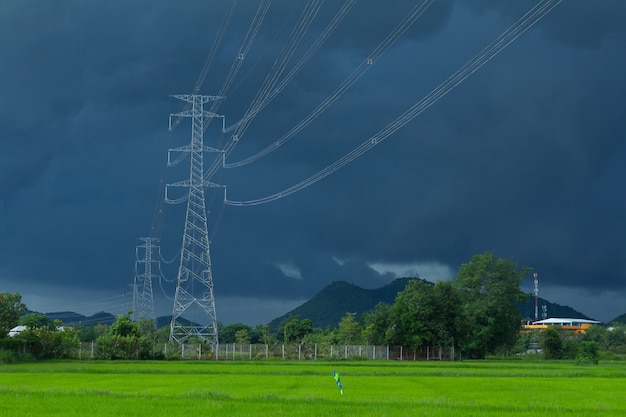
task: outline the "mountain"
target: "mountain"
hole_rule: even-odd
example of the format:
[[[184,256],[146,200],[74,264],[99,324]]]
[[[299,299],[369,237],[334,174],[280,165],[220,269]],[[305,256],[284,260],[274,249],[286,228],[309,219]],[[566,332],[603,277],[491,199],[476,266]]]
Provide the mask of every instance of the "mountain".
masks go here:
[[[269,323],[270,328],[275,331],[283,323],[296,316],[302,319],[311,319],[315,328],[336,328],[346,313],[356,313],[358,317],[364,313],[372,311],[378,303],[393,304],[398,293],[404,289],[409,281],[416,278],[399,278],[378,289],[365,289],[344,281],[333,282],[300,306],[281,316],[276,318]],[[79,323],[87,326],[98,323],[110,325],[115,321],[116,317],[111,314],[104,312],[97,313],[91,316],[86,316],[72,312],[56,312],[44,314],[52,320],[59,319],[65,324]],[[539,298],[538,301],[540,318],[542,313],[541,306],[546,305],[548,317],[591,318],[568,306],[564,306]],[[529,296],[527,301],[517,306],[522,318],[534,319],[534,297]],[[157,327],[168,326],[171,320],[171,316],[157,317]],[[616,318],[612,322],[626,323],[626,313]],[[422,280],[428,284],[432,282]]]
[[[294,317],[301,319],[311,319],[315,328],[336,328],[347,312],[355,313],[359,316],[364,313],[372,311],[380,301],[390,305],[395,302],[396,295],[404,289],[409,281],[416,278],[401,278],[393,281],[384,287],[376,289],[364,289],[344,281],[337,281],[324,288],[312,298],[300,306],[282,316],[276,318],[269,323],[270,329],[275,330],[283,323]],[[546,305],[548,317],[560,317],[589,319],[589,317],[568,306],[564,306],[539,298],[539,306]],[[534,318],[534,297],[529,297],[527,301],[517,306],[523,318]],[[433,283],[423,280],[427,283]],[[541,317],[541,309],[539,313]]]
[[[411,278],[399,278],[379,289],[365,289],[344,281],[337,281],[327,286],[305,303],[284,315],[274,319],[269,324],[270,328],[274,330],[278,328],[280,324],[296,316],[302,319],[312,319],[314,327],[319,328],[336,327],[345,314],[349,312],[359,315],[373,310],[380,301],[389,304],[394,304],[397,293],[404,289]]]
[[[45,314],[50,320],[60,320],[65,324],[69,324],[76,323],[81,324],[88,326],[98,323],[102,324],[111,325],[115,321],[116,317],[109,313],[104,312],[100,312],[90,316],[85,316],[81,314],[73,312],[54,312]]]
[[[615,318],[608,323],[626,323],[626,313],[623,314]]]
[[[69,311],[61,312],[40,313],[30,310],[25,313],[32,313],[43,314],[51,320],[60,320],[64,325],[75,324],[81,324],[85,326],[90,326],[96,324],[101,324],[110,325],[114,323],[117,317],[107,312],[100,312],[90,316],[86,316],[78,313]],[[156,327],[160,328],[164,326],[169,326],[171,321],[171,315],[169,316],[161,316],[156,319]],[[184,324],[199,325],[184,318],[179,318],[179,322]]]
[[[554,303],[552,303],[538,296],[538,314],[540,319],[543,318],[542,313],[542,306],[546,305],[547,317],[571,318],[590,319],[594,319],[568,306],[564,306]],[[523,319],[527,319],[534,320],[535,315],[534,311],[535,307],[535,297],[529,295],[529,299],[525,302],[517,306]]]

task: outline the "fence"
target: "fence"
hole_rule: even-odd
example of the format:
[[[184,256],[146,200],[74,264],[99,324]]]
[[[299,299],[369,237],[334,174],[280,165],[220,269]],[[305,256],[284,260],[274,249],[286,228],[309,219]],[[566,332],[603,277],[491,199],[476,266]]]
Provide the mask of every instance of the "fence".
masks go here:
[[[316,344],[312,345],[298,344],[221,344],[217,345],[205,344],[169,344],[161,343],[154,346],[154,352],[162,352],[166,358],[178,358],[188,360],[266,360],[270,359],[293,360],[345,360],[349,359],[392,360],[453,360],[457,359],[454,346],[446,347],[424,347],[413,350],[399,346],[360,345],[324,345]],[[92,342],[82,342],[78,354],[79,359],[92,359],[96,357],[96,344]]]

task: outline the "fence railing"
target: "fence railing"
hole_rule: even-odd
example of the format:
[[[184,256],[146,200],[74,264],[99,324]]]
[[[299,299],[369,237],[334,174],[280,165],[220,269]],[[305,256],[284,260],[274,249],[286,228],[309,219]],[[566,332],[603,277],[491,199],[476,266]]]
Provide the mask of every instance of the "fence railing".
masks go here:
[[[413,350],[399,346],[371,345],[339,345],[305,344],[223,344],[216,345],[208,344],[179,344],[161,343],[154,346],[154,352],[161,352],[165,358],[178,358],[188,360],[258,360],[271,359],[294,360],[345,360],[349,359],[394,360],[444,360],[448,361],[457,359],[454,346],[444,347],[423,347]],[[95,342],[82,342],[78,354],[79,359],[94,359],[97,355],[97,346]]]

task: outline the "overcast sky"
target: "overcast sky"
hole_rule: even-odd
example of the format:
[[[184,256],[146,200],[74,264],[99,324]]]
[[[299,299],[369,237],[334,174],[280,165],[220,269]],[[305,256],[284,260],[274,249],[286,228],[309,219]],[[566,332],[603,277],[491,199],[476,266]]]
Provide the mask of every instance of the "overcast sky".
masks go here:
[[[472,75],[392,135],[348,165],[303,190],[263,205],[241,207],[223,204],[224,189],[208,190],[207,200],[217,318],[224,323],[262,324],[293,309],[335,280],[344,280],[366,288],[379,288],[397,277],[416,276],[433,281],[454,278],[460,265],[485,250],[535,269],[539,275],[540,296],[606,322],[626,312],[626,194],[623,187],[626,176],[626,1],[566,0]],[[0,4],[0,291],[19,292],[31,310],[123,313],[131,309],[137,239],[159,233],[166,277],[153,285],[158,314],[171,314],[178,252],[181,244],[185,205],[165,205],[162,200],[163,184],[186,180],[188,161],[166,169],[168,149],[188,144],[191,134],[189,118],[168,134],[168,115],[184,110],[184,104],[168,95],[193,92],[231,1],[158,1],[6,0]],[[257,162],[218,171],[211,181],[226,186],[229,200],[252,200],[277,193],[319,172],[381,131],[505,31],[538,1],[438,0],[330,106],[290,140]],[[411,10],[415,0],[358,0],[317,52],[253,120],[226,161],[236,162],[255,154],[285,135],[346,81]],[[245,114],[290,37],[308,1],[274,0],[218,112],[230,126]],[[238,1],[199,92],[216,95],[222,88],[256,12],[259,1]],[[281,74],[283,78],[333,19],[345,1],[325,1]],[[214,121],[205,132],[205,144],[219,148],[231,137],[220,133],[221,121]],[[521,289],[532,292],[532,276],[528,276]]]

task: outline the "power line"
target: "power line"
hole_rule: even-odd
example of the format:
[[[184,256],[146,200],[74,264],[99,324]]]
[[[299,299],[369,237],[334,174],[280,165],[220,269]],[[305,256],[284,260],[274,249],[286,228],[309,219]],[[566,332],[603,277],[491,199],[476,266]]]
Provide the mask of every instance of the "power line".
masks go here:
[[[227,9],[221,23],[209,53],[205,61],[202,69],[192,91],[192,94],[198,94],[211,66],[216,53],[222,41],[233,14],[237,1],[235,0],[231,0],[230,5]],[[175,130],[182,120],[182,116],[178,116],[175,120],[173,126],[171,123],[169,130],[171,131]],[[187,104],[184,109],[187,111],[191,108],[191,104]]]
[[[243,135],[254,118],[267,103],[271,98],[273,94],[277,94],[277,85],[278,81],[292,57],[318,12],[324,0],[311,0],[302,12],[300,17],[285,44],[251,103],[241,120],[232,127],[225,128],[225,132],[235,131],[230,142],[233,146]],[[228,153],[229,146],[228,144],[224,149]]]
[[[306,62],[314,55],[325,42],[348,13],[357,0],[347,0],[342,7],[299,61],[290,71],[285,77],[265,98],[255,109],[253,113],[246,113],[242,119],[226,128],[224,132],[228,133],[236,129],[250,117],[255,115],[271,102],[286,86],[295,76]]]
[[[332,164],[306,179],[277,193],[257,199],[241,201],[229,200],[225,191],[224,200],[225,204],[237,206],[249,206],[267,203],[287,196],[310,186],[340,169],[380,143],[416,117],[461,83],[484,65],[562,2],[562,0],[542,0],[531,9],[483,50],[426,96],[415,104],[383,129],[347,154]]]
[[[263,157],[277,149],[293,137],[308,125],[336,101],[373,66],[373,65],[398,39],[426,10],[432,2],[432,0],[426,0],[416,5],[392,31],[368,56],[350,75],[342,84],[338,87],[315,109],[306,117],[288,132],[280,138],[256,154],[237,162],[229,163],[224,163],[224,168],[233,168],[249,164]],[[228,157],[228,151],[224,156]]]
[[[251,104],[249,108],[255,109],[247,112],[241,120],[224,129],[222,133],[226,133],[236,130],[231,136],[229,140],[223,148],[224,156],[222,161],[216,160],[212,166],[207,171],[205,175],[206,180],[212,177],[220,168],[224,167],[224,160],[232,151],[241,138],[241,136],[254,117],[266,106],[289,84],[299,71],[321,47],[352,8],[357,0],[346,0],[346,1],[330,22],[297,63],[275,88],[271,89],[267,95],[261,100],[259,100],[257,105]]]

